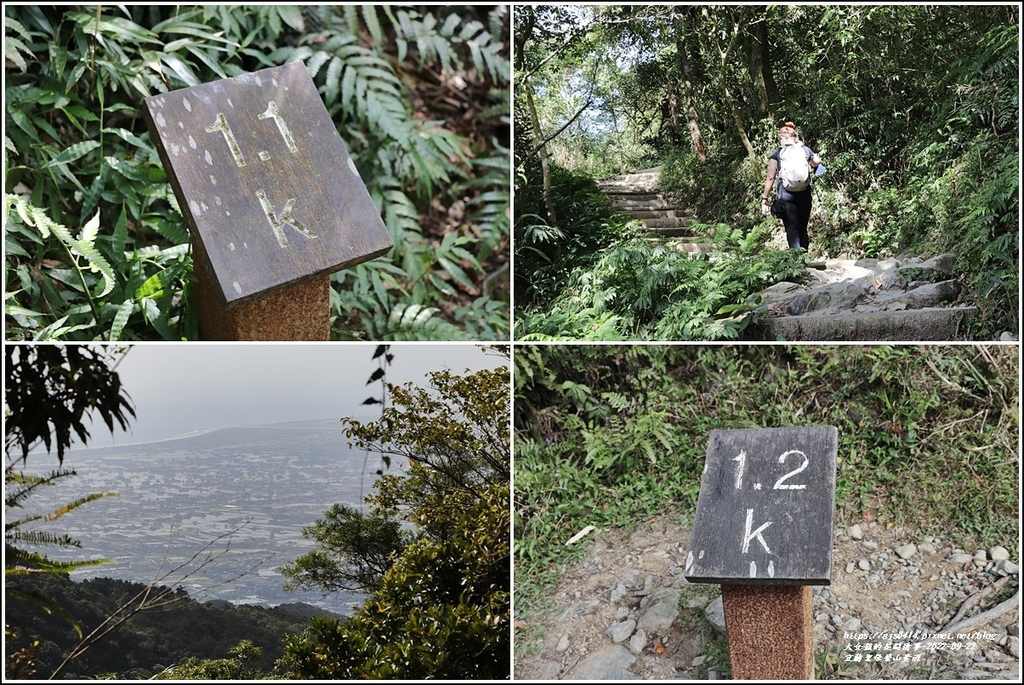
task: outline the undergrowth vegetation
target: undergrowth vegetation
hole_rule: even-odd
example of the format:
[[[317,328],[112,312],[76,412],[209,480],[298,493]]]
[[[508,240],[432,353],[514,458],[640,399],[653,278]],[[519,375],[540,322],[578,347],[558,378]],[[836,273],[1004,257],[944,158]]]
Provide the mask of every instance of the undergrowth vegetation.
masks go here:
[[[691,254],[643,237],[640,224],[615,211],[591,178],[555,167],[553,188],[565,218],[565,230],[543,223],[540,195],[527,185],[517,197],[516,218],[517,302],[530,302],[515,319],[517,340],[698,340],[737,339],[751,323],[767,313],[750,295],[782,280],[798,280],[805,271],[806,252],[767,249],[767,240],[771,227],[763,223],[746,232],[721,223],[715,226],[693,224],[694,230],[709,236],[706,241],[714,246],[713,254]]]
[[[672,512],[689,518],[694,510],[710,430],[720,428],[832,425],[838,428],[837,524],[871,521],[909,525],[969,549],[1011,542],[1018,537],[1018,499],[1019,371],[1015,347],[777,346],[523,346],[515,356],[515,549],[518,606],[526,611],[577,549],[564,542],[587,525],[631,527],[650,516]]]
[[[499,7],[425,8],[231,5],[194,7],[176,6],[5,6],[5,323],[8,339],[59,340],[193,339],[198,334],[193,302],[193,269],[188,234],[140,110],[146,96],[300,60],[306,65],[396,245],[388,255],[332,275],[332,338],[508,339],[508,289],[501,276],[509,257],[509,65],[507,8]]]

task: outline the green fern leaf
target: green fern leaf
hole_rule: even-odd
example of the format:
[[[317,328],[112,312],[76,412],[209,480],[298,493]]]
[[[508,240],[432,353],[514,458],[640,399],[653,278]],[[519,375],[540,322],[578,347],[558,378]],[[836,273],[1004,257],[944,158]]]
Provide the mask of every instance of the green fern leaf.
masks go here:
[[[99,141],[82,141],[82,142],[71,145],[44,165],[44,168],[51,168],[59,165],[63,165],[79,159],[100,146]]]

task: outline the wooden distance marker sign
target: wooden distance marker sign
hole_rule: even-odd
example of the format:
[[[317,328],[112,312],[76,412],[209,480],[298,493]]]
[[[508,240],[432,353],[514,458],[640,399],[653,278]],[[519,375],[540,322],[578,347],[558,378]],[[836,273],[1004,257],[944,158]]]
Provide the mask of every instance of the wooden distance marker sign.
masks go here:
[[[327,340],[330,332],[330,274],[386,253],[394,244],[304,64],[297,62],[146,98],[143,112],[193,240],[194,258],[199,285],[198,304],[201,335],[207,339],[284,340]]]
[[[721,584],[733,675],[736,679],[809,679],[813,677],[812,601],[810,585],[829,585],[831,572],[838,432],[833,426],[794,428],[716,430],[711,432],[684,575],[689,582]]]

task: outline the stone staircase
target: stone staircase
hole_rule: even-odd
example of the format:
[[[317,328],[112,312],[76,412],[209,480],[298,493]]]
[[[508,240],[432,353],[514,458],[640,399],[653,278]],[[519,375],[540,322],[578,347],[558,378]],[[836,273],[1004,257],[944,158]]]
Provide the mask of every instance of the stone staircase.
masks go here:
[[[928,259],[913,257],[880,260],[874,259],[831,259],[809,263],[807,283],[780,282],[757,294],[772,315],[748,334],[752,339],[802,341],[899,341],[906,342],[963,340],[968,323],[979,313],[977,307],[960,305],[962,288],[952,271],[955,259],[952,255],[939,255]]]
[[[758,294],[771,313],[767,320],[747,331],[745,337],[750,340],[827,341],[922,341],[963,340],[965,327],[978,313],[977,308],[960,305],[960,287],[951,270],[954,259],[947,254],[931,258],[921,258],[840,260],[834,259],[810,263],[804,283],[780,283]],[[692,255],[713,250],[706,236],[695,235],[689,210],[673,205],[658,188],[661,167],[626,173],[598,184],[614,206],[633,218],[643,222],[650,239]]]
[[[661,167],[629,172],[612,179],[599,182],[599,186],[615,207],[631,217],[642,222],[646,228],[651,239],[669,244],[681,251],[693,253],[706,251],[711,247],[703,241],[705,237],[694,235],[689,211],[675,205],[660,192],[657,185]]]

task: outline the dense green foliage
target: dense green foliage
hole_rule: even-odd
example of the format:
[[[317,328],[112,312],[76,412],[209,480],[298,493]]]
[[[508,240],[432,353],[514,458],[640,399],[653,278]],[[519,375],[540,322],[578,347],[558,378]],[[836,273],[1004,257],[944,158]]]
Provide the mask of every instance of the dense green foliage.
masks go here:
[[[525,341],[547,339],[603,340],[648,339],[691,340],[737,339],[753,319],[752,315],[766,312],[747,296],[781,280],[797,280],[805,272],[806,252],[767,250],[763,242],[765,227],[758,227],[746,236],[720,223],[707,241],[715,246],[714,260],[706,254],[692,255],[638,237],[617,243],[595,254],[592,265],[574,269],[567,277],[563,293],[543,312],[525,313],[516,320],[517,338]]]
[[[195,339],[192,260],[186,229],[140,110],[144,96],[301,60],[310,72],[396,244],[389,255],[332,275],[332,338],[507,339],[507,296],[488,279],[507,262],[509,223],[508,127],[509,123],[507,13],[505,7],[455,8],[284,6],[20,6],[5,6],[5,203],[5,321],[8,339],[60,340]]]
[[[314,619],[303,634],[289,639],[280,667],[290,678],[341,679],[507,679],[510,675],[509,483],[510,479],[508,369],[500,368],[460,376],[445,372],[430,373],[431,388],[393,387],[380,419],[368,424],[346,418],[349,435],[360,448],[372,450],[403,466],[400,473],[386,473],[375,483],[368,516],[340,516],[336,508],[307,532],[318,548],[292,564],[296,578],[329,592],[355,581],[373,594],[355,614],[344,619]],[[387,532],[382,545],[370,547],[365,538],[377,527]],[[412,536],[402,536],[392,522],[400,518],[412,526]],[[329,561],[323,569],[313,569],[317,558]],[[380,563],[390,547],[385,571],[380,572]]]
[[[125,351],[111,348],[91,348],[83,346],[6,345],[4,350],[5,444],[5,452],[9,462],[16,458],[26,462],[29,451],[41,445],[49,452],[55,449],[59,463],[63,463],[64,454],[76,437],[84,445],[90,438],[88,423],[98,414],[112,434],[117,424],[124,431],[135,411],[115,369]]]
[[[383,575],[391,566],[394,556],[400,554],[409,541],[410,533],[402,530],[401,521],[390,515],[367,515],[358,509],[342,504],[335,504],[325,513],[324,517],[302,531],[305,538],[316,542],[317,548],[283,567],[281,574],[287,578],[285,589],[319,589],[325,592],[370,592],[379,586]]]
[[[516,263],[515,298],[518,303],[530,303],[536,308],[547,306],[560,294],[575,271],[585,272],[599,258],[599,249],[625,239],[639,236],[639,227],[614,209],[606,196],[600,191],[592,178],[554,165],[552,172],[552,186],[565,218],[562,227],[550,225],[544,218],[543,200],[540,185],[520,183],[516,186],[515,228],[515,251]]]
[[[75,660],[62,674],[62,678],[97,677],[111,673],[121,678],[147,678],[173,666],[196,667],[198,659],[222,659],[245,639],[263,650],[258,658],[246,662],[253,672],[271,674],[274,661],[281,656],[285,635],[302,632],[309,619],[285,607],[271,608],[215,602],[197,602],[179,588],[173,592],[173,601],[160,608],[139,613]],[[18,581],[19,586],[48,595],[72,614],[87,628],[95,626],[145,588],[143,584],[105,578],[74,582],[67,575],[49,574]],[[6,620],[37,641],[36,653],[38,678],[48,676],[80,639],[60,618],[48,616],[18,601],[5,604]],[[23,637],[6,646],[9,653],[24,645],[27,640]],[[187,678],[185,671],[168,671],[168,677]]]
[[[1016,346],[932,346],[928,347],[774,346],[524,346],[515,356],[515,551],[518,607],[527,612],[538,598],[538,587],[573,551],[564,542],[585,526],[629,526],[651,515],[671,513],[689,518],[695,505],[710,429],[829,425],[838,427],[837,521],[873,520],[910,525],[969,549],[1014,541],[1018,535],[1019,467],[1015,458],[1019,433],[1019,371]]]
[[[516,194],[530,200],[516,211],[517,281],[541,280],[544,289],[569,290],[592,271],[586,259],[577,276],[550,285],[527,258],[519,266],[526,232],[550,236],[552,244],[586,218],[575,212],[548,216],[566,197],[556,183],[550,183],[551,203],[540,202],[545,181],[541,158],[546,151],[548,168],[560,165],[600,179],[627,169],[662,165],[661,187],[707,224],[725,223],[746,233],[761,225],[777,230],[777,220],[762,217],[758,205],[775,131],[785,120],[794,120],[803,140],[821,156],[829,171],[816,182],[810,249],[815,256],[877,257],[947,252],[957,256],[955,270],[967,289],[965,301],[982,309],[968,336],[984,340],[1018,328],[1019,156],[1019,8],[1015,6],[828,6],[703,6],[639,5],[587,7],[550,6],[517,8],[514,27],[517,49],[516,139],[527,141],[548,140],[544,150],[517,145]],[[565,315],[565,306],[551,308],[552,297],[532,297],[531,285],[517,285],[517,309]],[[529,121],[532,104],[541,131]]]

